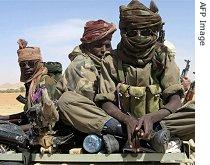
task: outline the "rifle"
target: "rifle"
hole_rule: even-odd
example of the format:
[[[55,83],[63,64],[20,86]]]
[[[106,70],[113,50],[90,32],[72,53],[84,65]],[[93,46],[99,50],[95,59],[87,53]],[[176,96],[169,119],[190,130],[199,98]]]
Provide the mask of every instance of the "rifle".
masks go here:
[[[193,97],[195,93],[195,81],[193,81],[190,85],[190,86],[187,92],[183,103],[184,103],[184,104],[193,99]],[[195,72],[192,73],[195,74]]]
[[[186,63],[186,67],[182,70],[181,77],[181,78],[186,77],[190,67],[190,64],[188,64],[192,61],[188,60],[184,60]]]
[[[24,112],[19,112],[21,113],[14,114],[3,116],[0,115],[0,121],[8,121],[15,124],[19,125],[26,124],[27,123],[27,119],[25,115],[24,116]]]
[[[164,21],[161,25],[159,35],[159,37],[157,41],[160,43],[164,43],[165,39],[165,30],[163,30],[163,26],[165,25]]]
[[[27,104],[27,99],[21,95],[20,95],[16,97],[16,100],[23,104]]]
[[[195,91],[195,81],[193,81],[190,86],[189,90],[188,90],[183,103],[184,103],[184,104],[193,99],[193,98]]]

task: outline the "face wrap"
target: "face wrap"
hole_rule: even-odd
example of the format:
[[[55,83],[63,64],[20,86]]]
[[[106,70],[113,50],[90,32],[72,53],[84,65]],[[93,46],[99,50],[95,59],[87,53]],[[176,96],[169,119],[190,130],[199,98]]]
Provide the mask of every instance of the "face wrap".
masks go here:
[[[136,0],[132,0],[127,6],[121,6],[120,9],[120,22],[119,26],[121,31],[121,41],[118,47],[120,50],[122,58],[125,63],[132,64],[140,66],[144,65],[150,61],[153,57],[155,54],[154,49],[156,42],[158,38],[158,31],[162,22],[161,18],[157,13],[152,11],[148,8]],[[132,31],[136,32],[136,35],[132,36],[129,35],[129,32],[133,32]],[[144,31],[148,31],[145,35]]]

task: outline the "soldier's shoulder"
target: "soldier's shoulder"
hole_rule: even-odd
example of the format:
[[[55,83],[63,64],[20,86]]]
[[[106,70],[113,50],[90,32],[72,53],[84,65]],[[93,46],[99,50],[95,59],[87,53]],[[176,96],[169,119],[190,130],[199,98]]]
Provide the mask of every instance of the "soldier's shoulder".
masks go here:
[[[91,59],[87,56],[86,57],[85,55],[81,53],[79,54],[75,57],[73,61],[72,60],[68,67],[69,69],[72,68],[72,69],[80,67],[86,65],[87,63],[91,65],[93,65],[93,63]]]
[[[157,42],[155,46],[155,49],[158,54],[164,54],[168,53],[169,50],[167,46],[162,43]]]
[[[77,55],[74,59],[74,60],[71,61],[71,63],[76,63],[74,64],[79,63],[80,63],[80,62],[88,60],[89,59],[85,56],[83,55],[85,54],[81,53]]]
[[[82,58],[83,54],[81,48],[80,50],[80,46],[76,46],[73,50],[68,56],[71,62],[72,62],[78,59]]]
[[[162,43],[158,43],[156,46],[156,51],[160,53],[160,54],[167,55],[172,56],[170,57],[175,57],[176,53],[176,49],[174,45],[168,42],[164,42],[164,44]]]
[[[95,65],[93,61],[88,57],[86,57],[82,55],[78,55],[69,65],[65,71],[65,74],[70,75],[74,74],[75,72],[78,73],[83,69],[90,69],[95,70]]]
[[[175,58],[175,52],[173,51],[167,46],[162,43],[157,43],[155,47],[156,54],[155,55],[156,60],[157,60],[162,63],[164,63],[166,59],[166,58],[171,59],[171,58]]]

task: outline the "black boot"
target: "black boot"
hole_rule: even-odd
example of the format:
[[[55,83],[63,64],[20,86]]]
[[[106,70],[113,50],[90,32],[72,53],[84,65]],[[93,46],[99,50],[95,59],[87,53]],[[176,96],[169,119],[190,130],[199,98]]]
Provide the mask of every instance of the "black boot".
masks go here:
[[[120,145],[118,141],[115,137],[115,136],[108,134],[104,135],[103,134],[103,139],[104,145],[108,154],[114,153],[115,152],[119,152],[120,148]]]
[[[126,129],[127,130],[125,126],[120,123],[119,121],[114,118],[112,118],[106,122],[103,128],[102,133],[103,134],[110,134],[116,136],[118,136],[120,138],[127,138],[127,133]]]
[[[111,119],[105,123],[105,124],[102,131],[104,144],[106,149],[109,154],[111,153],[118,152],[120,150],[120,146],[123,145],[124,145],[125,142],[127,137],[126,127],[123,125],[117,120],[113,118]]]
[[[165,153],[166,150],[169,142],[170,140],[170,132],[163,123],[155,123],[154,126],[154,131],[152,137],[149,142],[149,143],[153,149],[157,152],[161,153]]]

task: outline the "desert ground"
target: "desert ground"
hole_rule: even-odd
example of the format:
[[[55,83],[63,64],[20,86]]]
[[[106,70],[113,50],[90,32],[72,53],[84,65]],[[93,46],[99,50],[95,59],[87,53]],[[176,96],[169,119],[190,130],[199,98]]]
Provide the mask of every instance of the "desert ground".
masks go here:
[[[22,95],[24,96],[24,93],[0,93],[0,115],[10,115],[8,114],[18,113],[22,111],[24,105],[16,100],[16,97],[21,94]]]

